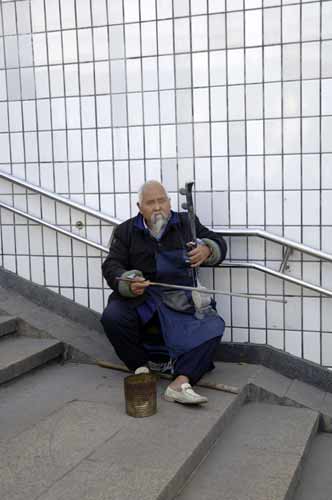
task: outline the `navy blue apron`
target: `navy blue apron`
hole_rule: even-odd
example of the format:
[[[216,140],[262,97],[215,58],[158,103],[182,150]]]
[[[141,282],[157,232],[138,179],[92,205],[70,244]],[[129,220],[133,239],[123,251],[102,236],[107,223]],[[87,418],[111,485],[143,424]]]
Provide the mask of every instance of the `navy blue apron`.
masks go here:
[[[184,312],[179,312],[165,303],[164,298],[166,289],[150,286],[146,292],[154,303],[159,317],[163,338],[171,358],[176,359],[182,354],[191,350],[205,342],[213,338],[222,337],[224,330],[225,324],[223,320],[212,307],[203,315],[198,318],[195,314],[195,309],[191,300],[191,293],[186,293],[189,307]],[[156,256],[157,281],[169,283],[173,284],[192,285],[192,270],[188,265],[186,261],[186,253],[184,249],[157,253]]]

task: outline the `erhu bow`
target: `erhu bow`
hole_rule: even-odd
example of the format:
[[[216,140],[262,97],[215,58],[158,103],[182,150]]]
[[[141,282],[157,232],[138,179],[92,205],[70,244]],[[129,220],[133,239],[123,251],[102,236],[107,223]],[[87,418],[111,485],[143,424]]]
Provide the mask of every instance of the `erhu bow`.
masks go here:
[[[283,299],[270,298],[263,296],[250,294],[240,293],[227,292],[220,290],[210,289],[180,285],[176,285],[165,283],[159,282],[155,282],[149,280],[148,279],[150,286],[164,287],[162,288],[183,290],[192,291],[196,291],[200,293],[212,295],[212,294],[229,296],[233,296],[247,299],[250,298],[256,300],[277,302],[280,303],[288,303]],[[116,281],[122,281],[130,283],[135,282],[135,278],[115,277]]]

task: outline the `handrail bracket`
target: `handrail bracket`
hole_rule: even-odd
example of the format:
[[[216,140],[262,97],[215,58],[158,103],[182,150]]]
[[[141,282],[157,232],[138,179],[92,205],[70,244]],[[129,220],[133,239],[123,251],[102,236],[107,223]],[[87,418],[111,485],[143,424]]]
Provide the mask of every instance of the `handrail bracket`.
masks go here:
[[[291,256],[293,252],[293,248],[287,246],[285,251],[284,252],[283,260],[282,261],[279,270],[280,274],[286,272],[284,271],[289,269],[288,262],[289,257]]]

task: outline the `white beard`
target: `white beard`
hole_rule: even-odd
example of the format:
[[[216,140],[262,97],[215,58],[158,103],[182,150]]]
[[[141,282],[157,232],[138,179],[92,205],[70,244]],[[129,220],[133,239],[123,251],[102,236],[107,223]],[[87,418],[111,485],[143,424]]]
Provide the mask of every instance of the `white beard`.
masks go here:
[[[155,238],[159,236],[166,226],[168,221],[168,219],[164,214],[160,213],[161,214],[153,214],[151,218],[150,225],[149,225],[151,233]]]

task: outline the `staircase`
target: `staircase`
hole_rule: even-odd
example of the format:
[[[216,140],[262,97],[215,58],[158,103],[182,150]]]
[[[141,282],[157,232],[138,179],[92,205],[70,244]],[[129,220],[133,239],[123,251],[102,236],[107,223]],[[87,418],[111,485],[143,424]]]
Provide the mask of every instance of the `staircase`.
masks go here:
[[[60,357],[64,351],[63,343],[55,339],[47,339],[30,337],[17,333],[17,319],[7,316],[0,316],[0,383],[6,382],[49,362],[50,361]]]
[[[310,410],[263,404],[250,403],[244,406],[237,414],[228,428],[217,441],[208,456],[198,469],[188,484],[177,498],[179,500],[199,500],[203,499],[244,500],[291,499],[296,486],[303,461],[310,448],[312,439],[318,428],[318,414]]]
[[[218,363],[215,371],[205,377],[206,381],[239,386],[238,395],[201,388],[200,392],[209,398],[209,404],[201,408],[183,406],[164,401],[161,397],[167,382],[160,379],[158,385],[158,412],[151,418],[135,419],[125,414],[123,384],[126,374],[95,366],[97,356],[116,361],[114,353],[99,332],[59,315],[11,290],[0,289],[0,447],[0,500],[134,500],[310,500],[331,500],[331,482],[329,468],[332,456],[332,435],[318,431],[331,431],[332,411],[331,394],[297,380],[292,380],[262,366],[230,363]]]
[[[293,500],[330,500],[332,496],[332,477],[331,473],[332,453],[332,434],[320,433],[314,437],[309,455],[304,465],[300,483]]]

